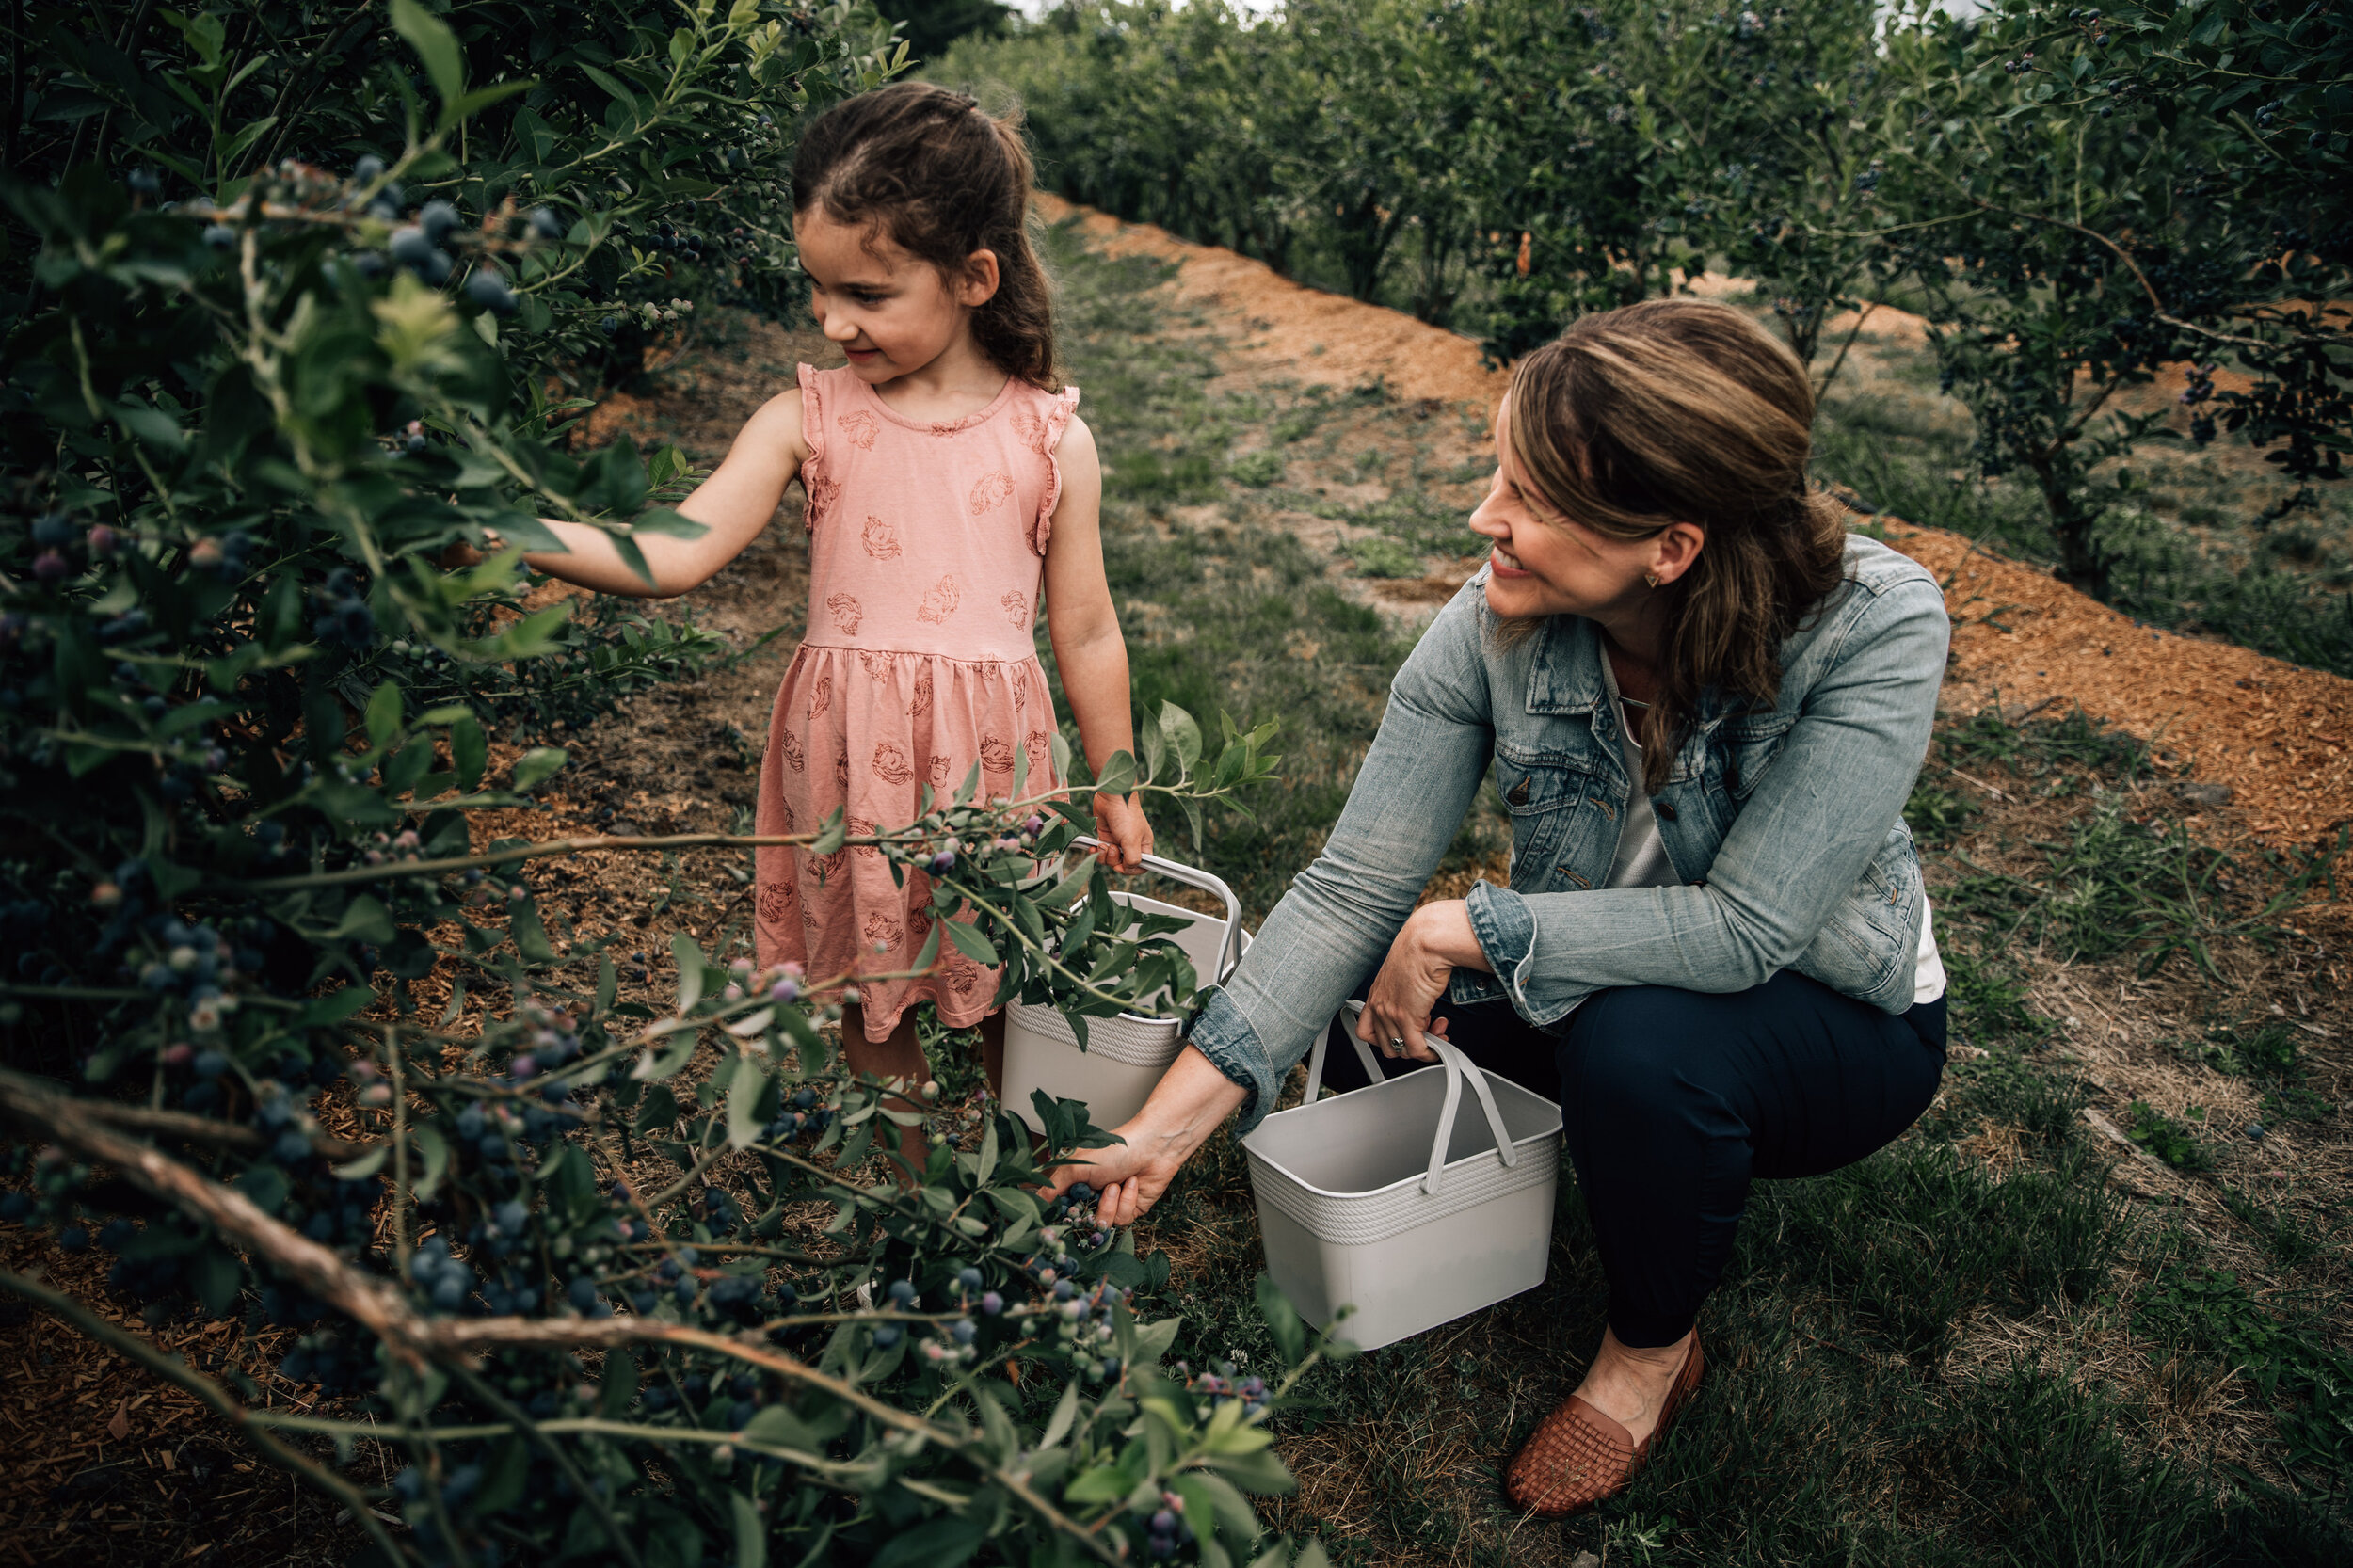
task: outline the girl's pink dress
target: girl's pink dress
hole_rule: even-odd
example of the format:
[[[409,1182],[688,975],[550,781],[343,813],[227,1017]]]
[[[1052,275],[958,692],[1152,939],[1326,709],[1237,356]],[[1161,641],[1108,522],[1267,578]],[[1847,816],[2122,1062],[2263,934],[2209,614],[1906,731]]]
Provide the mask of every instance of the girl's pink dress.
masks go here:
[[[895,412],[848,368],[821,371],[800,366],[811,576],[808,632],[775,700],[756,822],[759,834],[812,832],[840,806],[853,835],[903,824],[918,817],[924,784],[944,803],[979,761],[982,799],[1011,792],[1016,749],[1027,749],[1031,790],[1056,785],[1049,744],[1057,724],[1033,641],[1047,543],[1062,478],[1052,454],[1079,401],[1076,388],[1051,394],[1013,377],[986,408],[954,422],[919,423]],[[931,932],[929,878],[910,871],[903,888],[872,846],[820,856],[782,845],[757,850],[757,952],[762,966],[798,960],[812,981],[910,968]],[[987,1013],[1000,978],[943,940],[934,970],[925,978],[859,980],[866,1034],[885,1039],[907,1007],[928,996],[950,1027],[968,1027]]]

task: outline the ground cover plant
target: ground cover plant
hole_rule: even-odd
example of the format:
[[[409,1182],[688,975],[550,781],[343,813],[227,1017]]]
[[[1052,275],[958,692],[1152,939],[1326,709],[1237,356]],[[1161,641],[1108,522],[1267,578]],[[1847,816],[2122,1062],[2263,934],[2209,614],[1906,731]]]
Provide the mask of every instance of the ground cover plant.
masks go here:
[[[1228,1381],[1161,1367],[1177,1322],[1134,1300],[1165,1268],[1031,1188],[1095,1133],[1077,1105],[1045,1102],[1045,1143],[995,1108],[911,1163],[867,1157],[922,1117],[841,1073],[824,1030],[860,977],[772,970],[673,929],[655,962],[543,903],[583,854],[653,859],[770,842],[729,834],[554,836],[533,805],[571,759],[552,743],[658,683],[726,671],[744,653],[690,623],[533,599],[511,553],[449,573],[434,564],[456,540],[531,539],[549,512],[633,533],[694,528],[664,506],[694,475],[681,454],[572,441],[562,377],[643,378],[623,329],[661,337],[722,296],[749,311],[792,296],[777,186],[797,117],[898,70],[905,56],[871,11],[757,4],[609,10],[559,42],[513,7],[153,12],[21,14],[13,56],[40,112],[10,127],[7,496],[0,517],[0,905],[7,920],[0,1217],[64,1265],[99,1251],[110,1312],[25,1268],[0,1272],[0,1288],[199,1401],[263,1458],[335,1502],[360,1560],[462,1564],[578,1560],[644,1564],[1167,1560],[1289,1563],[1242,1495],[1289,1485],[1264,1427],[1293,1378],[1322,1356],[1277,1295],[1262,1310],[1297,1367]],[[973,776],[914,821],[851,835],[839,816],[792,841],[930,879],[933,916],[904,965],[1004,964],[1007,993],[1098,1017],[1196,988],[1165,924],[1114,906],[1093,862],[1063,862],[1080,821],[1022,758],[1005,781]],[[1199,813],[1265,782],[1271,728],[1211,730],[1167,704],[1093,783]],[[188,1321],[242,1324],[241,1353],[208,1372],[147,1337]],[[267,1336],[299,1406],[269,1400],[247,1365]]]
[[[2072,583],[2139,616],[2210,630],[2323,668],[2353,670],[2345,503],[2330,494],[2353,424],[2345,286],[2353,242],[2345,99],[2353,30],[2335,11],[2233,0],[2089,8],[2009,0],[1973,15],[1848,4],[1745,8],[1693,3],[1289,5],[1272,17],[1221,6],[1079,0],[1000,39],[966,42],[927,70],[1020,98],[1050,183],[1074,199],[1261,258],[1287,274],[1464,329],[1508,361],[1581,312],[1685,287],[1708,271],[1745,279],[1822,386],[1833,387],[1882,306],[1925,323],[1936,378],[1966,416],[1885,462],[1866,426],[1836,476],[1874,498],[1895,479],[1953,496],[1955,470],[1993,490],[1969,530],[2056,565]]]

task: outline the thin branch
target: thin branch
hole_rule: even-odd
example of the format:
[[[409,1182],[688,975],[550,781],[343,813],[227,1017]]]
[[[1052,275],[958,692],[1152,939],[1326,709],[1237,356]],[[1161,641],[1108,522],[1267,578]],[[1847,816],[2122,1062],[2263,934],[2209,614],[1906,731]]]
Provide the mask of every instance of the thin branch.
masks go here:
[[[27,1075],[0,1068],[0,1116],[47,1136],[84,1158],[113,1166],[127,1179],[212,1225],[221,1236],[244,1246],[383,1340],[393,1354],[413,1368],[424,1365],[427,1341],[426,1330],[389,1284],[362,1272],[335,1253],[264,1213],[238,1190],[214,1180],[168,1158],[151,1145],[121,1135],[90,1114],[87,1106]]]
[[[530,1417],[462,1362],[448,1363],[453,1373],[472,1394],[521,1432],[555,1463],[571,1487],[596,1515],[615,1551],[632,1568],[644,1568],[643,1560],[606,1503],[582,1473],[563,1447],[552,1441]]]
[[[437,1347],[452,1350],[477,1345],[531,1345],[553,1343],[607,1350],[635,1344],[669,1345],[738,1359],[842,1401],[885,1426],[952,1450],[1072,1540],[1081,1543],[1101,1561],[1117,1565],[1123,1560],[1038,1493],[1018,1474],[997,1466],[978,1451],[973,1434],[952,1431],[874,1399],[849,1383],[825,1374],[786,1353],[716,1334],[638,1316],[573,1322],[551,1322],[517,1318],[440,1320],[426,1329]]]
[[[78,1099],[73,1103],[97,1120],[129,1130],[177,1141],[215,1144],[245,1153],[259,1153],[275,1140],[257,1128],[186,1112]],[[312,1152],[335,1161],[347,1161],[370,1152],[375,1145],[350,1142],[321,1131],[308,1135]]]
[[[346,1479],[264,1430],[263,1420],[182,1360],[97,1315],[78,1302],[34,1280],[9,1271],[0,1270],[0,1286],[46,1307],[85,1335],[138,1364],[152,1374],[187,1390],[234,1428],[266,1458],[339,1499],[360,1524],[391,1563],[405,1560],[364,1497]]]

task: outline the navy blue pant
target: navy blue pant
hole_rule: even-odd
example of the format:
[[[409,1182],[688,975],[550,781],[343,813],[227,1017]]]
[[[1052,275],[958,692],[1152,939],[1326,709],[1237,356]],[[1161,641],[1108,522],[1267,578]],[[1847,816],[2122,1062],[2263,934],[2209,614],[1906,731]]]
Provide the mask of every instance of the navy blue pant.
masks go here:
[[[1727,995],[1641,986],[1598,992],[1577,1009],[1559,1034],[1529,1026],[1501,1000],[1454,1008],[1442,999],[1433,1016],[1449,1019],[1447,1037],[1477,1064],[1563,1105],[1565,1142],[1584,1197],[1609,1289],[1608,1321],[1620,1342],[1633,1348],[1669,1346],[1686,1336],[1726,1265],[1752,1178],[1803,1177],[1839,1169],[1886,1145],[1923,1113],[1936,1094],[1945,1058],[1945,1002],[1941,999],[1893,1016],[1789,970],[1755,988]],[[1367,1082],[1342,1017],[1327,1044],[1325,1082],[1343,1091]],[[1383,1061],[1385,1074],[1430,1064]]]

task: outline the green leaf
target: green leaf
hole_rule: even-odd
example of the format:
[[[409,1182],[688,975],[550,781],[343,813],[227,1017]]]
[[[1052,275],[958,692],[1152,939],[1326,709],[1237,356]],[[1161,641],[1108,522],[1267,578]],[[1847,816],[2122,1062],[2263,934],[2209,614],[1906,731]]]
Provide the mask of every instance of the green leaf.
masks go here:
[[[404,709],[401,690],[397,683],[388,680],[378,685],[371,695],[365,711],[364,725],[372,747],[380,750],[388,746],[400,730]]]
[[[636,1359],[624,1349],[607,1352],[602,1367],[603,1380],[600,1403],[602,1416],[607,1419],[623,1419],[635,1396],[640,1383],[640,1368]]]
[[[411,1130],[424,1162],[424,1176],[414,1183],[414,1194],[420,1200],[430,1199],[438,1190],[449,1168],[451,1156],[449,1144],[438,1128],[428,1124],[416,1126]]]
[[[457,789],[469,794],[478,787],[485,772],[488,759],[487,737],[478,720],[470,713],[451,723],[449,736]]]
[[[771,1080],[765,1064],[752,1056],[737,1056],[738,1065],[727,1096],[727,1140],[729,1147],[738,1150],[749,1147],[760,1139],[763,1125],[760,1111],[760,1102]]]
[[[525,902],[514,906],[509,919],[509,933],[519,955],[532,965],[552,964],[558,956],[545,929],[544,923],[536,904]]]
[[[569,757],[565,749],[553,747],[538,747],[526,752],[516,761],[513,771],[513,787],[519,792],[527,792],[566,765]]]
[[[820,856],[834,854],[842,848],[847,837],[847,829],[842,808],[837,808],[822,824],[808,853]]]
[[[387,907],[372,894],[362,893],[352,898],[338,924],[330,934],[333,937],[355,939],[381,946],[390,943],[395,936],[395,927]]]
[[[735,1543],[734,1568],[765,1568],[767,1560],[767,1533],[763,1518],[756,1501],[741,1493],[729,1490],[728,1496]]]
[[[1296,1365],[1305,1353],[1306,1330],[1298,1313],[1270,1275],[1262,1272],[1257,1276],[1256,1287],[1257,1303],[1287,1367]]]
[[[941,1515],[896,1533],[872,1560],[872,1568],[962,1568],[976,1553],[987,1536],[984,1524],[954,1515]]]
[[[938,923],[945,926],[951,939],[967,957],[985,967],[995,968],[1002,961],[996,947],[968,922],[958,920],[946,920]]]
[[[676,1009],[680,1016],[687,1013],[698,1002],[702,994],[706,963],[703,953],[693,938],[682,932],[674,932],[671,942],[674,960],[680,973],[679,991]]]
[[[1183,768],[1188,774],[1196,765],[1202,754],[1203,741],[1197,723],[1187,711],[1171,702],[1164,701],[1159,714],[1158,727],[1178,758]]]
[[[1117,1464],[1103,1464],[1086,1472],[1065,1488],[1063,1499],[1068,1503],[1111,1502],[1124,1497],[1136,1486],[1136,1479]]]
[[[463,94],[463,59],[459,45],[449,28],[414,0],[391,0],[390,13],[393,27],[417,53],[444,105],[455,104]]]
[[[1053,1448],[1067,1436],[1075,1421],[1080,1394],[1080,1384],[1075,1380],[1068,1384],[1039,1441],[1040,1448]]]
[[[1136,763],[1131,753],[1122,750],[1113,753],[1107,760],[1094,786],[1096,792],[1124,796],[1132,792],[1136,784]]]
[[[349,1161],[332,1167],[332,1173],[340,1181],[360,1181],[375,1176],[385,1166],[390,1155],[390,1146],[380,1146]]]
[[[243,1279],[243,1272],[236,1258],[218,1242],[207,1242],[196,1255],[188,1266],[191,1280],[200,1302],[209,1315],[224,1317],[234,1304]]]

